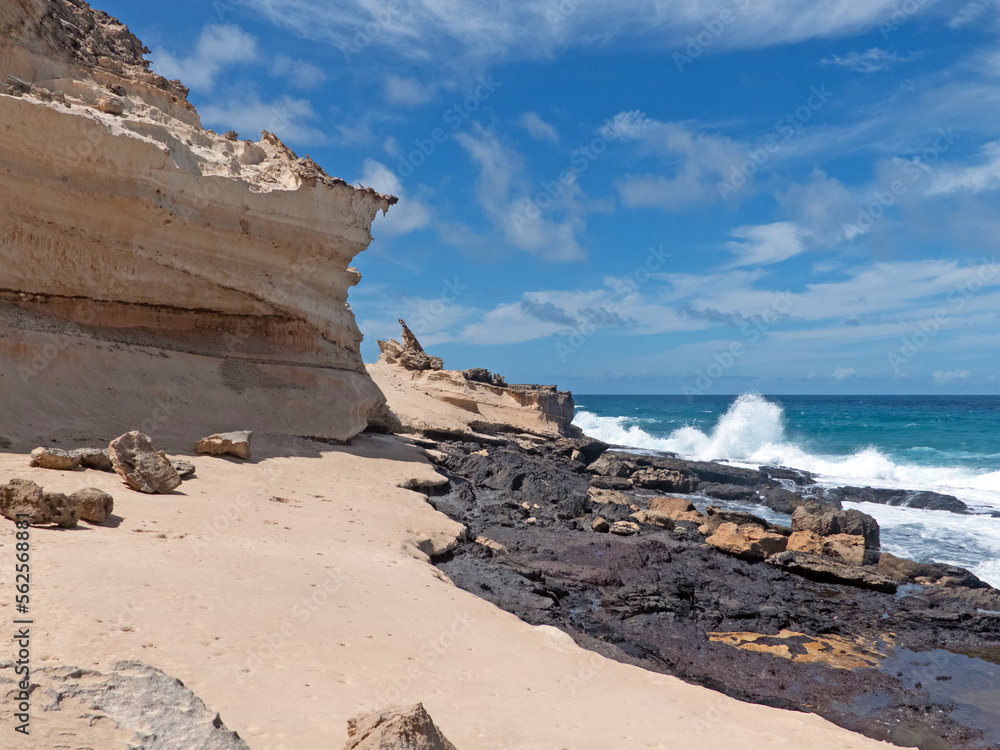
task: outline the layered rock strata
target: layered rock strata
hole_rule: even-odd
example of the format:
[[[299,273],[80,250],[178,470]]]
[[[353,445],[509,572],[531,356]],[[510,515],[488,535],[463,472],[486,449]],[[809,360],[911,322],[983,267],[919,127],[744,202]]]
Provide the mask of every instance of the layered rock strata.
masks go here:
[[[0,219],[0,374],[8,433],[17,440],[63,432],[114,435],[135,427],[164,436],[208,434],[229,423],[249,424],[273,431],[345,439],[361,431],[385,401],[366,373],[358,350],[361,336],[347,301],[348,290],[361,279],[350,260],[369,245],[372,220],[397,200],[331,177],[308,157],[300,158],[267,131],[257,143],[204,130],[183,86],[150,72],[143,46],[121,23],[77,0],[15,0],[0,5],[0,202],[6,207]]]

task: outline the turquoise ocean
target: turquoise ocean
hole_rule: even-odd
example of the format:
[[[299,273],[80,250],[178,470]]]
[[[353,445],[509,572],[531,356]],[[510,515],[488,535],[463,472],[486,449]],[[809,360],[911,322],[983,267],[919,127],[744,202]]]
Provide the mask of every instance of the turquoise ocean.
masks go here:
[[[779,465],[812,471],[820,484],[927,490],[954,495],[969,504],[971,515],[862,503],[848,504],[874,516],[882,527],[883,550],[925,562],[940,562],[965,566],[993,585],[1000,588],[1000,516],[1000,482],[1000,396],[769,396],[746,394],[739,396],[651,396],[575,395],[577,410],[574,422],[589,436],[639,451],[669,451],[688,459],[725,461],[742,466]]]

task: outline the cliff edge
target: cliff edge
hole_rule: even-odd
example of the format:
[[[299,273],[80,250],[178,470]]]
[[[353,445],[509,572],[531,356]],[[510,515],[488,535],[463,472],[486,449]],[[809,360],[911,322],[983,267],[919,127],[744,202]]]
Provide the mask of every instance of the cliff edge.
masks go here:
[[[6,207],[0,219],[0,379],[6,436],[26,440],[79,435],[112,437],[135,427],[168,439],[236,427],[346,440],[384,411],[384,398],[366,373],[359,350],[361,335],[346,299],[361,277],[349,262],[371,242],[370,225],[397,200],[331,177],[308,157],[301,158],[269,132],[256,142],[204,129],[183,85],[150,72],[143,45],[120,22],[78,0],[11,0],[0,5],[0,202]]]

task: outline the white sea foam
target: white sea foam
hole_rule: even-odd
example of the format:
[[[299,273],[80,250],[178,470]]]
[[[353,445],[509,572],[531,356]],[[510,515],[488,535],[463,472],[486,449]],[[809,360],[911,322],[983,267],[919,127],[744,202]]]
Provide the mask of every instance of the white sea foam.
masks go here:
[[[659,438],[638,426],[637,420],[620,417],[601,417],[585,411],[578,412],[574,421],[586,434],[609,443],[643,450],[670,451],[692,460],[725,460],[746,466],[779,465],[812,471],[823,485],[854,485],[935,491],[956,495],[978,510],[1000,509],[1000,471],[980,474],[958,466],[929,467],[895,462],[872,446],[848,456],[828,456],[813,454],[787,439],[783,408],[754,393],[740,396],[709,432],[687,425]],[[876,518],[883,531],[883,549],[908,558],[954,564],[968,568],[989,584],[1000,587],[1000,519],[871,504],[855,505]]]
[[[725,460],[750,466],[779,465],[812,471],[825,484],[855,485],[933,491],[956,495],[978,510],[1000,510],[1000,472],[978,473],[962,467],[924,466],[895,462],[875,447],[867,447],[847,456],[831,456],[812,453],[786,438],[783,409],[758,394],[740,395],[708,433],[690,425],[677,429],[665,437],[653,436],[629,419],[621,417],[601,417],[585,411],[578,412],[574,423],[590,436],[613,444],[642,449],[674,452],[686,458],[700,460]]]

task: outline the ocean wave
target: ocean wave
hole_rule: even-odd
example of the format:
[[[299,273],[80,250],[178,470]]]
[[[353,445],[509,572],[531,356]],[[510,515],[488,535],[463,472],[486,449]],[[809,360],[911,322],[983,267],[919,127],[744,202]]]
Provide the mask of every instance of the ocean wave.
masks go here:
[[[688,425],[675,430],[665,437],[654,436],[630,419],[623,417],[602,417],[586,411],[579,411],[574,421],[587,435],[614,444],[639,449],[673,452],[692,460],[723,460],[750,466],[779,465],[812,471],[823,483],[935,491],[957,495],[978,510],[1000,509],[1000,470],[982,474],[961,466],[927,466],[896,462],[875,446],[864,447],[847,456],[835,456],[813,453],[787,438],[783,408],[757,394],[745,394],[738,397],[712,429],[707,431]]]

